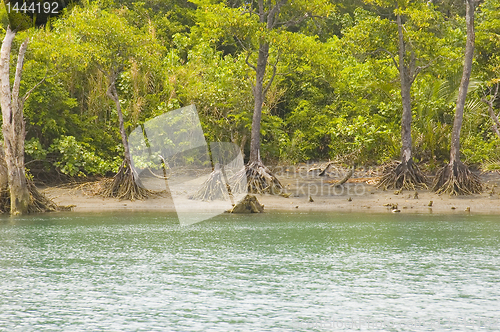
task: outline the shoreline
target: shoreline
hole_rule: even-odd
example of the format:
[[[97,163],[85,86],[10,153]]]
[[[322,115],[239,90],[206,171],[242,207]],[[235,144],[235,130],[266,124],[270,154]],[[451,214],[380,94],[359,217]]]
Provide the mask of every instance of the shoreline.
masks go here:
[[[265,211],[288,212],[333,212],[380,213],[457,214],[479,214],[500,215],[500,195],[486,193],[470,196],[457,197],[457,196],[438,195],[427,190],[418,191],[418,198],[415,198],[415,192],[404,191],[396,195],[394,192],[377,189],[372,185],[364,184],[365,190],[363,194],[355,195],[342,194],[329,196],[323,195],[304,195],[285,197],[266,194],[262,195],[256,194],[258,201],[264,205]],[[67,206],[71,205],[74,212],[132,211],[177,212],[171,197],[166,195],[145,200],[125,201],[112,198],[105,198],[85,195],[83,192],[72,189],[66,189],[54,187],[48,187],[41,191],[60,205]],[[186,200],[184,206],[188,212],[193,208],[190,200]],[[352,184],[346,183],[347,187]],[[311,196],[313,202],[309,201]]]
[[[460,196],[438,195],[428,189],[413,191],[405,190],[399,193],[398,191],[377,189],[375,185],[381,174],[381,168],[357,169],[349,180],[343,185],[337,188],[332,186],[350,170],[346,168],[336,166],[332,172],[327,172],[326,176],[319,176],[318,164],[301,164],[271,168],[281,182],[287,197],[276,195],[255,195],[260,203],[264,205],[264,211],[303,212],[344,212],[367,213],[406,213],[459,215],[477,214],[500,215],[500,172],[494,171],[479,174],[483,185],[483,193],[469,196]],[[214,201],[209,203],[185,198],[176,201],[177,207],[168,191],[159,196],[144,200],[128,201],[86,195],[82,189],[50,186],[40,190],[60,206],[74,206],[71,211],[78,212],[130,211],[183,212],[209,212],[213,210],[221,211],[221,205],[231,209],[230,202]],[[497,186],[499,193],[496,193]]]

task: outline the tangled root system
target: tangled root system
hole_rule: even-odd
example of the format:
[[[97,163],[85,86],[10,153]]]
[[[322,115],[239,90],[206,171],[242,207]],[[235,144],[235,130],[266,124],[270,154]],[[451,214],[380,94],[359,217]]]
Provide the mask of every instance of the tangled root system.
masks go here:
[[[42,193],[38,191],[32,180],[27,179],[27,182],[30,195],[30,202],[28,206],[28,213],[41,212],[51,212],[59,210],[65,210],[65,207],[60,207]]]
[[[27,179],[27,185],[30,197],[30,201],[28,205],[28,213],[52,212],[60,210],[68,210],[68,208],[66,207],[59,206],[49,198],[39,191],[38,190],[32,180]],[[6,186],[0,189],[0,213],[10,213],[10,203],[11,205],[9,188],[10,187]]]
[[[208,179],[204,182],[198,192],[191,197],[192,199],[205,201],[220,200],[229,200],[230,189],[226,185],[224,179],[223,173],[219,164],[216,164],[213,171],[210,175]]]
[[[428,182],[426,177],[420,170],[417,165],[410,160],[409,162],[393,162],[384,168],[383,174],[376,187],[381,188],[385,190],[390,189],[395,189],[399,190],[403,189],[410,190],[423,189],[427,188],[427,184]]]
[[[279,180],[274,175],[260,160],[246,165],[244,169],[234,175],[229,181],[229,182],[234,193],[241,193],[245,192],[245,189],[250,193],[256,193],[261,194],[266,193],[275,194],[279,194],[283,191],[283,187]],[[245,183],[244,178],[246,177],[246,189],[241,186]]]
[[[143,187],[140,181],[136,180],[134,176],[132,167],[127,163],[123,162],[117,174],[111,179],[104,179],[94,184],[89,190],[91,194],[101,196],[107,198],[117,198],[121,200],[141,200],[156,196],[158,194]]]
[[[469,195],[481,193],[483,189],[482,184],[478,176],[470,171],[468,167],[460,161],[456,161],[456,162],[448,164],[439,170],[436,175],[433,185],[433,190],[438,194],[463,195]]]

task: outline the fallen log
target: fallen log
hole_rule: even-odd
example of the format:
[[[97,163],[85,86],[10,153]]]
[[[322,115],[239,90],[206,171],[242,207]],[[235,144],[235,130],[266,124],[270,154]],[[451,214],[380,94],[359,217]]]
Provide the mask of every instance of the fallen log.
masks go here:
[[[331,185],[334,187],[339,187],[345,183],[351,178],[354,173],[355,169],[355,167],[352,167],[346,175],[339,181]]]

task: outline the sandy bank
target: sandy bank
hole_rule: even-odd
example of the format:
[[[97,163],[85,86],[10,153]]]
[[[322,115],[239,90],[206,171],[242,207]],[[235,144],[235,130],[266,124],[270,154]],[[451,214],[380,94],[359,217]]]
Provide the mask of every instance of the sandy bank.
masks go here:
[[[496,191],[500,192],[500,174],[493,172],[480,174],[485,186],[485,192],[480,195],[457,197],[452,197],[445,195],[437,195],[427,190],[419,190],[416,196],[414,191],[405,191],[399,193],[377,189],[373,184],[378,175],[373,172],[359,171],[341,188],[332,187],[331,183],[339,178],[341,174],[332,174],[328,177],[320,177],[314,172],[307,172],[305,166],[301,168],[295,168],[288,172],[283,169],[279,177],[289,196],[257,195],[258,200],[264,205],[267,211],[297,211],[301,212],[316,211],[345,211],[375,213],[398,213],[481,214],[500,214],[500,196]],[[172,198],[167,194],[162,196],[141,201],[122,201],[115,199],[105,199],[98,197],[85,195],[82,191],[78,190],[56,187],[49,187],[44,189],[44,193],[61,205],[74,205],[73,211],[80,212],[92,212],[120,210],[141,211],[160,211],[171,212],[176,211]],[[184,209],[194,209],[202,203],[185,199]]]

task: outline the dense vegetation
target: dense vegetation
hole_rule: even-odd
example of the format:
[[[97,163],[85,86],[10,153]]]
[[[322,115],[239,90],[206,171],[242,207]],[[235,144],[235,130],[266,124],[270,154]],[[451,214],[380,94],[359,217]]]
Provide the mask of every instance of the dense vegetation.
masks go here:
[[[463,64],[466,32],[464,3],[452,0],[387,2],[383,1],[309,1],[304,8],[289,7],[282,14],[290,24],[283,23],[270,31],[251,14],[248,1],[230,0],[144,0],[84,1],[41,29],[28,29],[17,34],[13,50],[29,35],[30,40],[26,57],[21,92],[25,92],[45,77],[45,82],[32,92],[24,107],[26,123],[26,166],[35,177],[48,172],[77,176],[111,174],[118,171],[124,156],[116,104],[107,96],[110,83],[115,84],[128,135],[137,125],[165,112],[191,104],[197,105],[208,141],[231,141],[241,145],[248,159],[254,100],[252,89],[256,78],[252,65],[257,62],[259,42],[263,40],[269,45],[269,64],[264,83],[273,78],[264,101],[261,131],[261,156],[267,163],[335,159],[362,164],[378,164],[400,158],[402,101],[398,67],[398,37],[396,13],[403,18],[405,42],[411,49],[406,60],[415,75],[411,86],[413,155],[415,162],[425,164],[431,169],[448,162],[451,131]],[[484,0],[476,9],[476,50],[465,110],[461,149],[463,161],[487,169],[500,167],[500,139],[494,115],[498,113],[499,101],[493,97],[500,81],[500,0]],[[6,13],[2,13],[3,34],[7,25]]]

